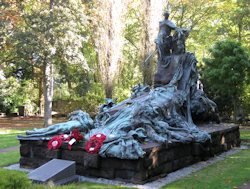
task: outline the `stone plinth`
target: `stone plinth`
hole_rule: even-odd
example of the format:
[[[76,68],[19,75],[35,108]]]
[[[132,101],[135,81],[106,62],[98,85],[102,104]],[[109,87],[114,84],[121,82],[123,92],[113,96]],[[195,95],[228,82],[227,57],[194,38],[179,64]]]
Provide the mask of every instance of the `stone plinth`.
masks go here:
[[[78,181],[78,177],[75,175],[76,171],[75,167],[75,163],[74,161],[62,160],[58,159],[54,159],[34,170],[28,174],[29,179],[36,183],[41,183],[41,184],[49,182],[52,182],[55,186],[69,183],[74,181]]]
[[[161,145],[157,143],[153,143],[141,144],[142,149],[146,152],[146,156],[137,160],[130,160],[114,158],[102,158],[97,154],[91,154],[86,152],[85,149],[86,142],[73,145],[72,150],[68,150],[68,144],[64,142],[60,149],[54,150],[48,150],[47,145],[48,141],[36,141],[20,140],[21,145],[20,150],[21,155],[20,164],[23,167],[31,167],[36,168],[40,166],[54,158],[68,160],[76,161],[76,174],[86,176],[91,176],[119,180],[141,184],[158,178],[166,175],[166,174],[202,160],[240,145],[240,139],[239,126],[232,124],[222,124],[218,125],[201,125],[198,127],[206,131],[211,135],[212,141],[205,144],[195,143],[189,143],[185,144],[173,143],[165,145]]]

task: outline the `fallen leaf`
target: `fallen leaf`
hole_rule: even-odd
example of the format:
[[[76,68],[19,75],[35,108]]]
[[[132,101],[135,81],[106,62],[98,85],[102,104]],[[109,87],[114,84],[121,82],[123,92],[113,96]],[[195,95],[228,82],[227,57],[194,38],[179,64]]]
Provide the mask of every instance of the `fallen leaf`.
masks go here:
[[[229,180],[227,180],[226,179],[227,183],[231,183],[233,181]]]
[[[146,145],[148,143],[144,142],[142,142]]]
[[[224,185],[227,187],[229,185]]]
[[[234,186],[233,189],[237,189],[239,187]]]

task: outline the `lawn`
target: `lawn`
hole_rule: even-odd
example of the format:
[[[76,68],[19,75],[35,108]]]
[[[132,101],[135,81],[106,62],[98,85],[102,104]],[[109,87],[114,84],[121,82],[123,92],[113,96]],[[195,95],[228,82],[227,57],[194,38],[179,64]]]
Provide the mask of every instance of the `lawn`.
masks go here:
[[[219,161],[212,165],[204,168],[189,175],[183,178],[169,184],[161,188],[164,189],[170,188],[173,189],[183,189],[187,188],[192,189],[209,188],[213,189],[222,188],[236,188],[241,185],[246,181],[250,180],[250,149],[247,150],[243,150],[223,160]]]
[[[16,138],[18,134],[25,134],[26,128],[25,129],[19,128],[21,129],[7,129],[1,128],[0,131],[0,149],[16,146],[21,144],[20,143],[19,140],[14,139]],[[32,129],[34,128],[29,128]]]
[[[199,188],[235,188],[241,185],[248,180],[250,180],[250,149],[247,149],[240,152],[231,156],[208,167],[206,167],[187,176],[169,184],[161,188],[168,188],[175,189],[188,188],[192,189]],[[6,129],[0,128],[0,140],[1,144],[0,148],[4,148],[19,145],[19,141],[14,139],[19,133],[24,134],[26,129]],[[19,150],[14,151],[2,153],[0,155],[0,166],[12,164],[18,162],[20,158]],[[57,188],[96,188],[94,189],[103,188],[124,188],[118,186],[104,185],[95,183],[85,182],[79,182],[71,185],[56,187]],[[240,133],[245,145],[248,144],[250,147],[250,131],[241,131]],[[37,188],[49,188],[49,186],[36,185]]]
[[[0,149],[6,148],[19,145],[20,144],[19,140],[15,140],[15,138],[16,138],[18,134],[23,134],[26,132],[22,130],[12,129],[0,129]]]
[[[20,157],[20,152],[19,150],[15,150],[15,151],[0,153],[0,166],[10,165],[15,163],[19,162],[21,155]]]

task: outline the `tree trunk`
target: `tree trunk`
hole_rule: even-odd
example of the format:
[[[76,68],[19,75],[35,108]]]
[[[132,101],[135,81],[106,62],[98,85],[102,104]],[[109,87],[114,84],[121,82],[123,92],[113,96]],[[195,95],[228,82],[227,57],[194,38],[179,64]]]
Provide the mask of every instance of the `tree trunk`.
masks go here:
[[[40,74],[39,81],[39,99],[38,104],[39,110],[39,114],[42,115],[42,111],[43,113],[42,109],[43,95],[42,97],[43,93],[43,79],[42,75],[43,75],[40,71],[39,76]],[[42,67],[42,72],[44,72],[44,70]]]
[[[47,127],[51,125],[52,125],[52,106],[53,92],[52,88],[53,89],[52,71],[52,63],[49,61],[45,63],[44,68],[44,126]]]
[[[163,0],[146,0],[145,2],[144,0],[145,6],[145,14],[144,23],[143,23],[145,31],[144,56],[144,60],[153,52],[156,47],[154,41],[157,36],[159,27],[159,21],[161,21],[163,17],[164,7],[164,5],[166,5]],[[156,65],[154,57],[151,57],[147,62],[144,68],[143,73],[143,77],[144,85],[153,85],[153,80],[155,72]]]
[[[44,126],[47,127],[51,125],[52,125],[52,109],[53,91],[53,79],[52,75],[53,71],[53,65],[51,61],[51,58],[48,54],[45,59],[44,66],[44,105]],[[49,10],[51,11],[50,14],[50,18],[49,25],[53,20],[53,13],[51,10],[53,9],[55,2],[55,0],[50,0],[50,5]],[[49,32],[50,28],[50,26],[48,30],[47,32]],[[48,40],[50,40],[49,38]]]
[[[125,2],[121,0],[107,0],[109,1],[98,0],[96,4],[98,11],[100,22],[100,26],[96,32],[97,36],[95,43],[98,49],[97,57],[98,61],[98,66],[97,70],[98,70],[101,77],[101,80],[104,85],[105,94],[107,98],[112,98],[113,89],[116,82],[115,78],[119,77],[119,63],[122,56],[122,49],[124,42],[124,31],[125,27],[123,19],[124,19],[124,12]]]

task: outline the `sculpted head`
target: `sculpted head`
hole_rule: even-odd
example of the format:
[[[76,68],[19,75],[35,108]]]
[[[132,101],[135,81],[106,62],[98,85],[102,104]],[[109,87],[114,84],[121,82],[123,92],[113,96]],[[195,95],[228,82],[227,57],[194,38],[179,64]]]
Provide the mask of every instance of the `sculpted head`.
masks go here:
[[[170,14],[168,10],[165,10],[163,14],[163,15],[167,20]]]

